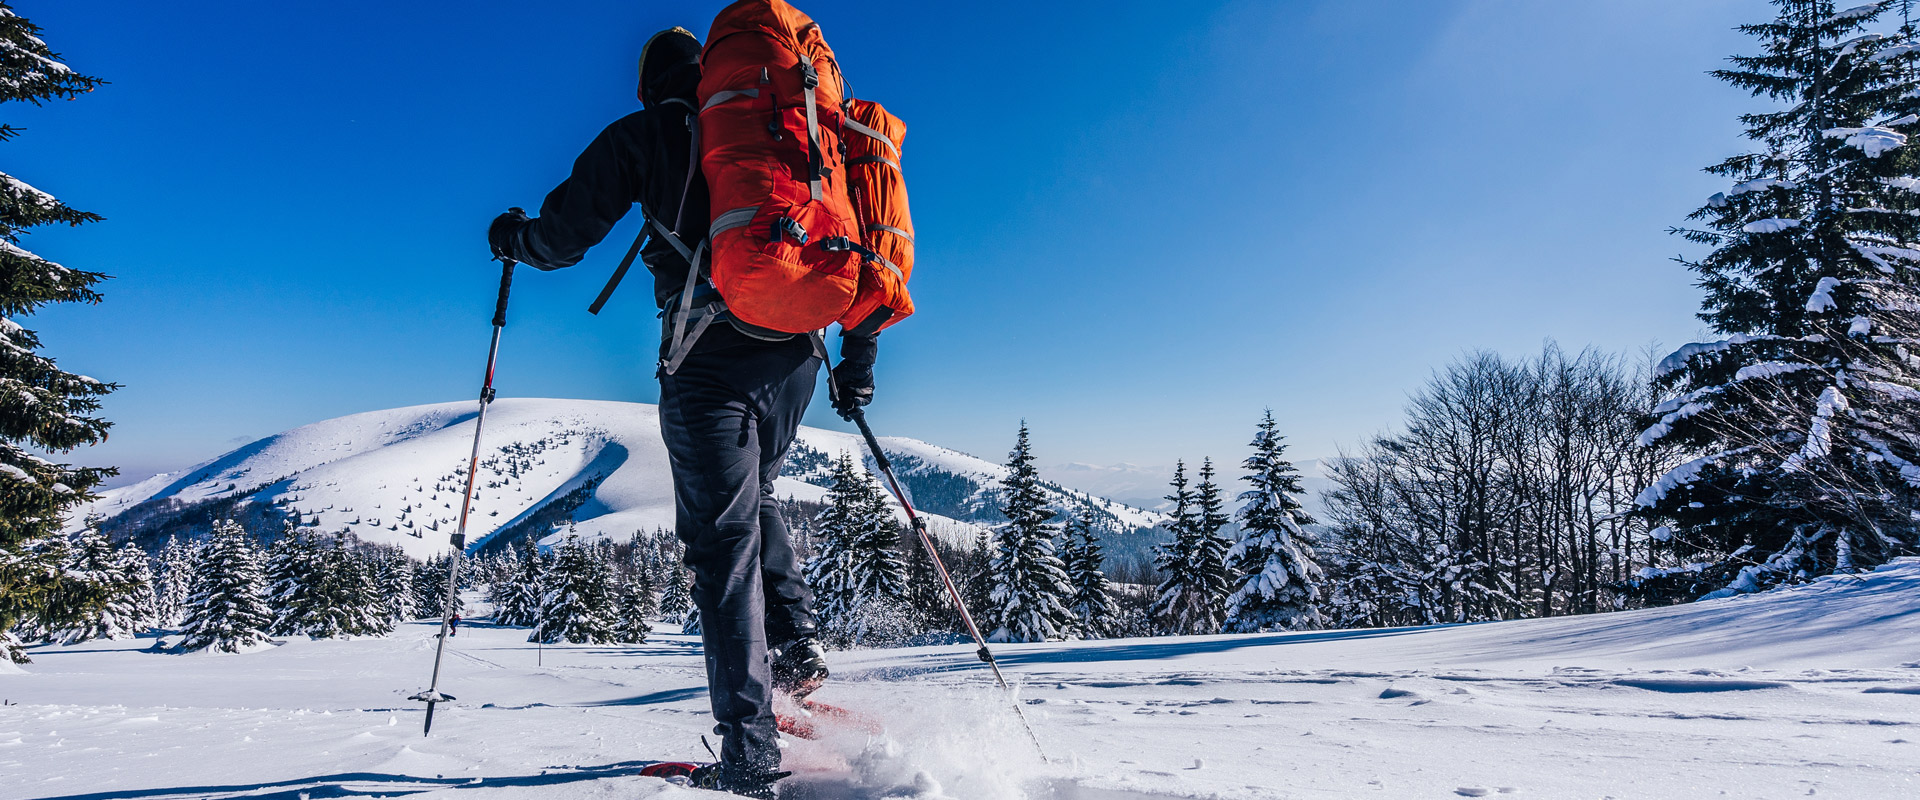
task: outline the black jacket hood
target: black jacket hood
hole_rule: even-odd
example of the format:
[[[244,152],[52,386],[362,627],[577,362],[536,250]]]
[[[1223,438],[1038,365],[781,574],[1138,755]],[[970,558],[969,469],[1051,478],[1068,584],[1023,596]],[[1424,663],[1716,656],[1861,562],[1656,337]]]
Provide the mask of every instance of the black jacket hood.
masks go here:
[[[683,28],[676,27],[659,32],[652,36],[643,48],[639,63],[639,98],[646,108],[676,98],[696,103],[700,71],[699,61],[700,43],[691,32]]]

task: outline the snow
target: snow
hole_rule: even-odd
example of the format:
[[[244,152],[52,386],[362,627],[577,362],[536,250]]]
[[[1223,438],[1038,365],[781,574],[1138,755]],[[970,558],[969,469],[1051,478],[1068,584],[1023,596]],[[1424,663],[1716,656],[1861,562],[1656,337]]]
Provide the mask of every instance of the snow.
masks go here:
[[[1843,139],[1846,145],[1857,149],[1870,158],[1875,158],[1905,145],[1907,140],[1906,135],[1890,128],[1877,126],[1858,128],[1836,128],[1824,130],[1823,135],[1830,139]]]
[[[1830,276],[1819,278],[1814,291],[1805,304],[1805,310],[1810,313],[1821,313],[1838,307],[1830,293],[1841,285],[1841,280]]]
[[[1836,56],[1836,60],[1851,55],[1857,51],[1861,45],[1887,38],[1883,33],[1867,33],[1854,38],[1843,43]]]
[[[1789,472],[1805,469],[1807,462],[1825,459],[1831,452],[1834,416],[1849,409],[1849,402],[1836,386],[1827,386],[1817,400],[1815,413],[1810,423],[1806,440],[1797,452],[1782,462],[1781,470]]]
[[[1787,590],[1654,610],[1456,626],[1003,645],[996,649],[1053,764],[1041,764],[969,645],[831,653],[835,678],[816,697],[874,719],[884,729],[790,743],[783,797],[1121,800],[1467,796],[1672,798],[1911,797],[1920,787],[1912,762],[1920,716],[1920,667],[1910,646],[1920,635],[1920,560],[1904,559],[1868,575],[1830,578]],[[469,623],[450,644],[441,688],[461,699],[441,706],[431,738],[420,736],[421,708],[403,698],[423,687],[432,657],[433,626],[414,622],[390,638],[287,642],[234,656],[175,656],[146,651],[151,639],[31,648],[36,662],[3,679],[11,705],[0,706],[0,784],[8,797],[93,798],[414,796],[423,800],[721,799],[634,774],[649,761],[706,759],[699,737],[710,732],[697,642],[671,634],[640,646],[532,646],[521,631]]]
[[[1666,473],[1644,489],[1635,499],[1635,504],[1640,507],[1647,508],[1653,507],[1663,500],[1673,490],[1693,482],[1706,467],[1721,458],[1733,455],[1741,451],[1737,450],[1703,456],[1680,465]]]
[[[1736,185],[1722,196],[1729,198],[1752,192],[1756,192],[1776,188],[1791,190],[1797,188],[1797,184],[1789,180],[1769,178],[1763,178],[1744,182]]]
[[[150,500],[173,499],[188,502],[246,494],[257,502],[277,502],[323,530],[349,530],[365,541],[398,545],[419,559],[444,552],[455,528],[473,436],[474,401],[464,401],[356,414],[307,425],[256,441],[182,472],[110,490],[70,514],[69,528],[94,512],[109,517]],[[590,497],[572,515],[580,534],[624,539],[632,532],[674,527],[672,483],[654,404],[548,399],[500,399],[489,407],[482,447],[482,469],[467,538],[474,543],[598,478]],[[997,485],[1005,467],[904,436],[881,438],[886,452]],[[863,457],[865,445],[857,434],[802,427],[797,442],[832,458],[845,451]],[[1053,500],[1094,503],[1131,526],[1152,527],[1160,516],[1072,490],[1051,490]],[[776,496],[818,502],[826,491],[790,471],[775,482]],[[972,524],[928,513],[934,531],[969,543],[978,531]]]
[[[57,205],[57,201],[53,196],[1,171],[0,173],[0,185],[25,202],[29,202],[43,209],[51,208]]]
[[[1685,368],[1689,360],[1696,355],[1723,351],[1733,346],[1746,343],[1750,339],[1743,335],[1737,335],[1729,339],[1712,342],[1697,342],[1684,345],[1662,359],[1655,368],[1654,375],[1656,379]]]
[[[1900,260],[1911,264],[1920,263],[1920,250],[1895,246],[1852,241],[1848,244],[1863,257],[1867,259],[1880,271],[1886,274],[1895,274],[1894,266],[1887,259],[1891,258]]]
[[[1798,219],[1770,218],[1747,223],[1742,229],[1745,233],[1756,234],[1765,234],[1776,233],[1800,226],[1802,221]]]
[[[1793,363],[1770,361],[1750,364],[1739,369],[1735,376],[1735,381],[1758,380],[1769,379],[1782,375],[1812,369],[1812,365],[1804,363]]]
[[[1872,16],[1882,10],[1886,6],[1883,1],[1849,8],[1836,13],[1827,18],[1822,24],[1823,26],[1864,19]]]

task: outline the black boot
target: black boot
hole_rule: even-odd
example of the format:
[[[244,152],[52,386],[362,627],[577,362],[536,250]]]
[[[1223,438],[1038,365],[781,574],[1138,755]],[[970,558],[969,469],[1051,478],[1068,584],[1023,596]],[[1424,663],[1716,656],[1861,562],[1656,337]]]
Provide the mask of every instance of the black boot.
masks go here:
[[[749,772],[721,762],[696,768],[688,777],[689,784],[696,788],[726,792],[758,800],[776,800],[775,783],[790,776],[790,772],[779,771],[771,772]]]
[[[815,636],[807,636],[769,646],[769,652],[774,689],[793,696],[796,700],[802,699],[819,688],[829,675],[823,647]]]

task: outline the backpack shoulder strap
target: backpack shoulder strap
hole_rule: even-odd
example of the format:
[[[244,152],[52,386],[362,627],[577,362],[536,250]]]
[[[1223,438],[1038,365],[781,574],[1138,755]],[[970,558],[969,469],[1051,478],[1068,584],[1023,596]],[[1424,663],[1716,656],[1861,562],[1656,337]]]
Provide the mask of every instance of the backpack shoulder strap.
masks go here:
[[[684,220],[686,202],[698,170],[700,147],[700,134],[697,111],[692,103],[682,98],[671,98],[662,104],[678,104],[690,110],[686,122],[689,132],[689,155],[687,172],[677,210],[674,228],[669,231],[642,207],[642,213],[648,224],[643,225],[633,244],[589,308],[590,314],[597,315],[623,280],[650,233],[650,228],[655,229],[684,258],[693,264],[693,254],[677,234]],[[690,284],[698,267],[693,265],[689,278]]]

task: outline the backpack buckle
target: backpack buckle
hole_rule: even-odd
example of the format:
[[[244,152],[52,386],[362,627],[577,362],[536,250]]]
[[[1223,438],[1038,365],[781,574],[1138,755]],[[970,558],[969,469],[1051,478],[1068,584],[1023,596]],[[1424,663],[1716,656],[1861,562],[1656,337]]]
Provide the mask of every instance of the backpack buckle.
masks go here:
[[[813,89],[819,87],[819,79],[817,70],[809,63],[799,65],[803,81],[804,88]]]
[[[874,251],[844,236],[824,238],[821,242],[823,250],[830,252],[855,252],[861,255],[863,262],[872,263],[879,255]]]
[[[776,242],[781,242],[790,239],[800,246],[806,245],[809,239],[809,234],[801,224],[789,217],[783,216],[775,220],[772,227],[771,239]]]

